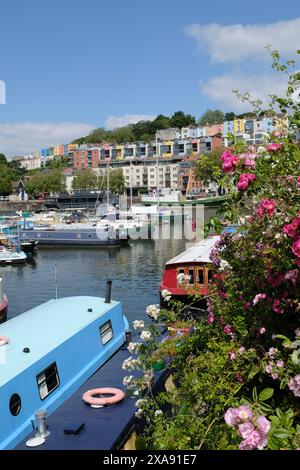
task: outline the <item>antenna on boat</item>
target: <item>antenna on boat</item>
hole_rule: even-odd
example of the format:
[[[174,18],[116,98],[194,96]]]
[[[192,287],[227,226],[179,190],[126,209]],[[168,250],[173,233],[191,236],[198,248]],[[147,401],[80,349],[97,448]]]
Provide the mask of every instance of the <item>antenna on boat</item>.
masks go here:
[[[106,290],[106,294],[105,303],[111,303],[111,298],[112,284],[112,280],[109,278],[107,282]]]
[[[58,297],[58,282],[57,269],[57,265],[56,262],[54,266],[55,280],[55,298],[57,301]]]

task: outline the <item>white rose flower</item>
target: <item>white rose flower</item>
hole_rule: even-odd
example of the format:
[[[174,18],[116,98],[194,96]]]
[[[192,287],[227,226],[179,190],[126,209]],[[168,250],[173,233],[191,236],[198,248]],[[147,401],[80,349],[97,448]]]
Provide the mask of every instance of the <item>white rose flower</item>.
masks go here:
[[[134,321],[133,322],[133,328],[135,329],[144,328],[145,324],[143,320],[136,320]]]
[[[166,301],[168,302],[171,298],[172,297],[170,292],[166,289],[163,289],[161,292],[162,298]]]
[[[131,354],[135,354],[139,351],[141,344],[139,343],[130,342],[128,345],[127,349],[128,349]]]
[[[162,410],[158,409],[160,410],[156,410],[154,414],[155,416],[159,416],[159,415],[163,414]]]
[[[145,330],[141,332],[140,337],[141,339],[145,341],[149,341],[149,339],[150,339],[152,335],[151,336],[151,332]]]
[[[160,312],[159,305],[157,304],[152,304],[154,305],[149,305],[146,310],[146,312],[149,316],[155,320],[157,320]]]
[[[130,371],[135,369],[139,367],[139,363],[140,364],[138,359],[133,359],[132,356],[123,361],[122,368],[124,370],[128,370]]]
[[[129,376],[125,376],[123,379],[123,385],[128,386],[130,386],[132,383],[134,379],[135,378],[131,375]]]
[[[143,409],[144,404],[147,403],[147,399],[138,399],[135,404],[136,407],[141,409],[142,407]]]
[[[135,415],[137,418],[141,418],[143,414],[143,410],[142,409],[138,409],[136,413],[135,411]]]

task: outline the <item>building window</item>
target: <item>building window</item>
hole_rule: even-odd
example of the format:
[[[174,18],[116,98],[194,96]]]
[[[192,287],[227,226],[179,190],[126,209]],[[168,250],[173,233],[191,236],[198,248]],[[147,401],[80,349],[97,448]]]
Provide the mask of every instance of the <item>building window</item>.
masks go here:
[[[194,282],[194,269],[190,269],[188,270],[189,280],[189,284],[192,284],[193,286]]]
[[[198,268],[197,283],[200,285],[204,285],[204,270],[200,268],[199,270]]]
[[[107,344],[113,337],[113,332],[112,325],[110,320],[109,320],[106,322],[99,328],[101,340],[103,345]]]
[[[20,396],[16,393],[14,393],[11,397],[9,403],[9,408],[10,412],[13,416],[17,416],[19,413],[21,409],[21,400]]]
[[[48,367],[45,370],[36,376],[40,396],[41,400],[43,400],[53,392],[59,385],[59,377],[56,363],[55,362]]]

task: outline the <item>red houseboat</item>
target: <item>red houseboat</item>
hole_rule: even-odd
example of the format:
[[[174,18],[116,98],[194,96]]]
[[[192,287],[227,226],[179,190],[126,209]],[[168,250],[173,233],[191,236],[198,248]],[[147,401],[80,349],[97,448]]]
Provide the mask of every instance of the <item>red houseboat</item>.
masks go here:
[[[209,256],[215,244],[219,239],[219,236],[211,236],[199,242],[166,263],[164,273],[160,285],[161,302],[163,300],[162,291],[166,289],[172,296],[174,300],[186,301],[188,296],[194,294],[206,295],[208,291],[208,283],[210,279],[210,270],[211,262]],[[180,280],[180,274],[186,276],[186,281],[182,283]]]
[[[2,323],[6,321],[7,317],[7,313],[8,301],[6,297],[3,292],[2,283],[2,278],[0,278],[0,323]]]

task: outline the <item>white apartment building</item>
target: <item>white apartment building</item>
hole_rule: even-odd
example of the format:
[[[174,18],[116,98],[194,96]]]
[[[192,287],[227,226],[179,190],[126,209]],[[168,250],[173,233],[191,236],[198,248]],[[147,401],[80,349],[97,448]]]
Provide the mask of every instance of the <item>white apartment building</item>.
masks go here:
[[[18,160],[20,161],[20,167],[25,169],[27,171],[37,169],[41,167],[41,159],[39,158],[34,157],[30,156],[25,156],[22,160]]]
[[[159,165],[151,161],[152,162],[135,163],[124,163],[111,167],[113,169],[120,168],[123,172],[126,188],[147,188],[148,190],[159,187],[160,188],[165,188],[178,189],[178,171],[179,167],[178,163],[164,162],[159,162]],[[93,170],[100,176],[104,175],[106,168],[105,166]]]

